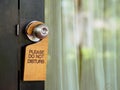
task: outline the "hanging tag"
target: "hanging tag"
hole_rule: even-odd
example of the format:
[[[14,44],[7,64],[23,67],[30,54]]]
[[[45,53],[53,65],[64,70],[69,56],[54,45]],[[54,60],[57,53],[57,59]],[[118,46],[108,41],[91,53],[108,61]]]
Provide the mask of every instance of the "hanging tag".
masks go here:
[[[24,73],[24,81],[34,81],[45,80],[46,78],[46,68],[48,52],[48,37],[45,38],[41,41],[37,43],[29,45],[26,47],[25,58]]]
[[[26,81],[41,81],[46,80],[46,67],[47,63],[48,49],[48,36],[45,37],[45,38],[38,42],[30,45],[26,46],[25,55],[24,72],[24,75],[23,80]]]

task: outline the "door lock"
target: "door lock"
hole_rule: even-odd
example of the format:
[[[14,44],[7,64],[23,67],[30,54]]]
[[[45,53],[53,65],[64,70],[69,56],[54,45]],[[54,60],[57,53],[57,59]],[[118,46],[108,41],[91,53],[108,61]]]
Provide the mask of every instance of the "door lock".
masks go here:
[[[39,41],[47,36],[49,31],[47,26],[41,22],[37,21],[33,21],[29,23],[26,28],[26,32],[27,36],[31,41],[35,42],[39,42]]]

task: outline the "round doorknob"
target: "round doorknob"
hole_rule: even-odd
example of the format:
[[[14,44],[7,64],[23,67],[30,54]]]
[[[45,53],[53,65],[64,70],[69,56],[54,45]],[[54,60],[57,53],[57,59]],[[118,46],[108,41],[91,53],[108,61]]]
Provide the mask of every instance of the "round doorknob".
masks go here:
[[[28,37],[31,41],[36,42],[41,41],[39,40],[46,38],[44,37],[48,36],[49,29],[48,28],[45,24],[39,21],[33,21],[29,23],[26,28],[26,33]]]
[[[39,25],[34,28],[33,33],[35,36],[41,39],[45,38],[48,34],[49,31],[46,25],[42,24],[43,25]]]

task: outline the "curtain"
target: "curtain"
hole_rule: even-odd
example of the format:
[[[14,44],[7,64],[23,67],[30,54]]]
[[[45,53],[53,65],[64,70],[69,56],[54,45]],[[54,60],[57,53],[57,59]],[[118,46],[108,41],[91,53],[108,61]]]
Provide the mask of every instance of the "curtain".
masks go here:
[[[58,0],[46,0],[45,5],[46,6],[45,21],[49,28],[49,55],[47,67],[47,74],[46,87],[45,85],[46,90],[79,90],[78,75],[77,54],[76,47],[74,41],[74,29],[75,27],[73,23],[75,22],[74,11],[74,1],[72,0],[62,0],[64,1]]]
[[[120,66],[119,64],[120,50],[119,45],[120,47],[120,10],[119,6],[120,4],[120,0],[55,0],[49,1],[51,0],[45,0],[45,21],[46,23],[49,27],[50,32],[49,33],[49,54],[48,58],[47,71],[46,90],[120,90],[120,74],[119,70]]]
[[[119,66],[120,61],[119,60],[119,48],[120,42],[119,44],[120,35],[119,37],[120,21],[120,7],[119,9],[120,1],[118,0],[78,0],[76,5],[78,5],[77,8],[77,30],[79,33],[79,37],[80,39],[82,35],[82,39],[79,42],[79,48],[80,46],[79,52],[82,57],[80,59],[80,64],[81,62],[79,69],[80,73],[79,77],[80,75],[80,90],[120,90],[120,85],[119,87],[120,81],[119,77],[120,78]],[[77,3],[79,2],[80,4]]]

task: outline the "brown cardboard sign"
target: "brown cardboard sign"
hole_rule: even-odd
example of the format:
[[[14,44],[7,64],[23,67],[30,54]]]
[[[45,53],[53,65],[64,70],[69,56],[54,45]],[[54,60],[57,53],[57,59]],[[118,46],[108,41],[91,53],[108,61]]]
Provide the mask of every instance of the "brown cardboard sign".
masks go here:
[[[26,46],[25,55],[24,71],[24,75],[23,80],[26,81],[41,81],[46,80],[46,67],[47,63],[48,49],[48,36],[46,37],[40,41],[34,44],[33,44]]]

